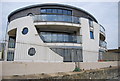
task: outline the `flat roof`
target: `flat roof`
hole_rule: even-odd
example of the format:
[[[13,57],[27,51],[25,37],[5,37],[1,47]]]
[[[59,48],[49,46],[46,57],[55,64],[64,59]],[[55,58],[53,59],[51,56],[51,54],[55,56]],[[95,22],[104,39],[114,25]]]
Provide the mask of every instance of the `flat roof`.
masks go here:
[[[98,21],[89,13],[82,9],[72,6],[64,4],[51,3],[48,3],[44,4],[40,4],[32,5],[21,8],[18,9],[12,12],[8,15],[8,20],[9,20],[11,16],[21,11],[28,9],[37,7],[50,6],[57,6],[70,8],[78,10],[83,12],[88,15],[94,19],[94,21],[98,23]]]

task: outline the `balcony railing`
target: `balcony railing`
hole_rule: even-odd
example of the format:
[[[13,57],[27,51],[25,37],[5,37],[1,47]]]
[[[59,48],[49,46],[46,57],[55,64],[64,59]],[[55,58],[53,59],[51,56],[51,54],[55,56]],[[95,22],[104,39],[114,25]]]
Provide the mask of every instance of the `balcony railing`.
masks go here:
[[[107,48],[107,44],[106,41],[104,41],[100,40],[99,42],[99,46],[105,48]]]
[[[55,35],[50,34],[48,35],[40,35],[41,39],[46,43],[80,43],[78,44],[82,43],[82,36],[68,35],[61,35],[63,34],[59,35],[60,34],[57,35],[53,34]]]
[[[66,22],[79,24],[80,23],[79,18],[79,17],[72,16],[64,15],[53,15],[49,14],[45,15],[46,14],[42,15],[37,15],[33,16],[34,22],[48,21],[59,22]]]
[[[100,27],[100,31],[104,33],[105,33],[105,30],[103,26],[101,24]]]

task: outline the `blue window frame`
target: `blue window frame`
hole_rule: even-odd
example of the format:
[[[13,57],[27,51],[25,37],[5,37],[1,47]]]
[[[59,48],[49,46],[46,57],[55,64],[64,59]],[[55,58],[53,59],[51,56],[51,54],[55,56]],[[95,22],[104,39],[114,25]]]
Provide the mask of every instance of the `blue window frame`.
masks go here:
[[[93,31],[90,31],[90,38],[93,39],[94,39],[94,36]]]

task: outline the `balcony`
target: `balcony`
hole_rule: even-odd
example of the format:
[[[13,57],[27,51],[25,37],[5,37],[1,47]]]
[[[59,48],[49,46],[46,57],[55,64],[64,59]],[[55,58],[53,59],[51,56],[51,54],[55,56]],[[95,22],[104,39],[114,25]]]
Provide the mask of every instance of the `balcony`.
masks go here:
[[[103,26],[101,24],[100,26],[100,30],[105,36],[105,30]]]
[[[34,22],[66,22],[71,23],[80,24],[79,17],[72,16],[66,15],[53,15],[49,14],[45,15],[46,14],[42,15],[37,15],[33,16]]]
[[[107,48],[107,44],[106,41],[104,41],[100,40],[99,42],[99,46],[105,48]]]
[[[46,32],[41,32],[39,36],[40,36],[42,40],[46,43],[78,43],[78,44],[82,43],[82,36],[71,35],[64,33],[60,33]]]

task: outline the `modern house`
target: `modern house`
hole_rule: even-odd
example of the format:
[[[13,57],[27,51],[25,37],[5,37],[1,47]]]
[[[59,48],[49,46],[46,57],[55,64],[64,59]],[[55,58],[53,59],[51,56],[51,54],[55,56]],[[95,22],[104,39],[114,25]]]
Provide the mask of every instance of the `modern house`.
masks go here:
[[[6,43],[5,60],[8,61],[25,61],[32,62],[30,61],[39,62],[96,62],[101,59],[102,55],[106,50],[106,45],[105,38],[106,40],[105,30],[103,26],[98,23],[98,22],[92,15],[85,11],[79,8],[77,8],[73,6],[61,4],[36,4],[38,5],[33,5],[22,8],[19,9],[11,13],[8,17],[8,31],[7,29],[8,37],[7,35],[8,42]]]

